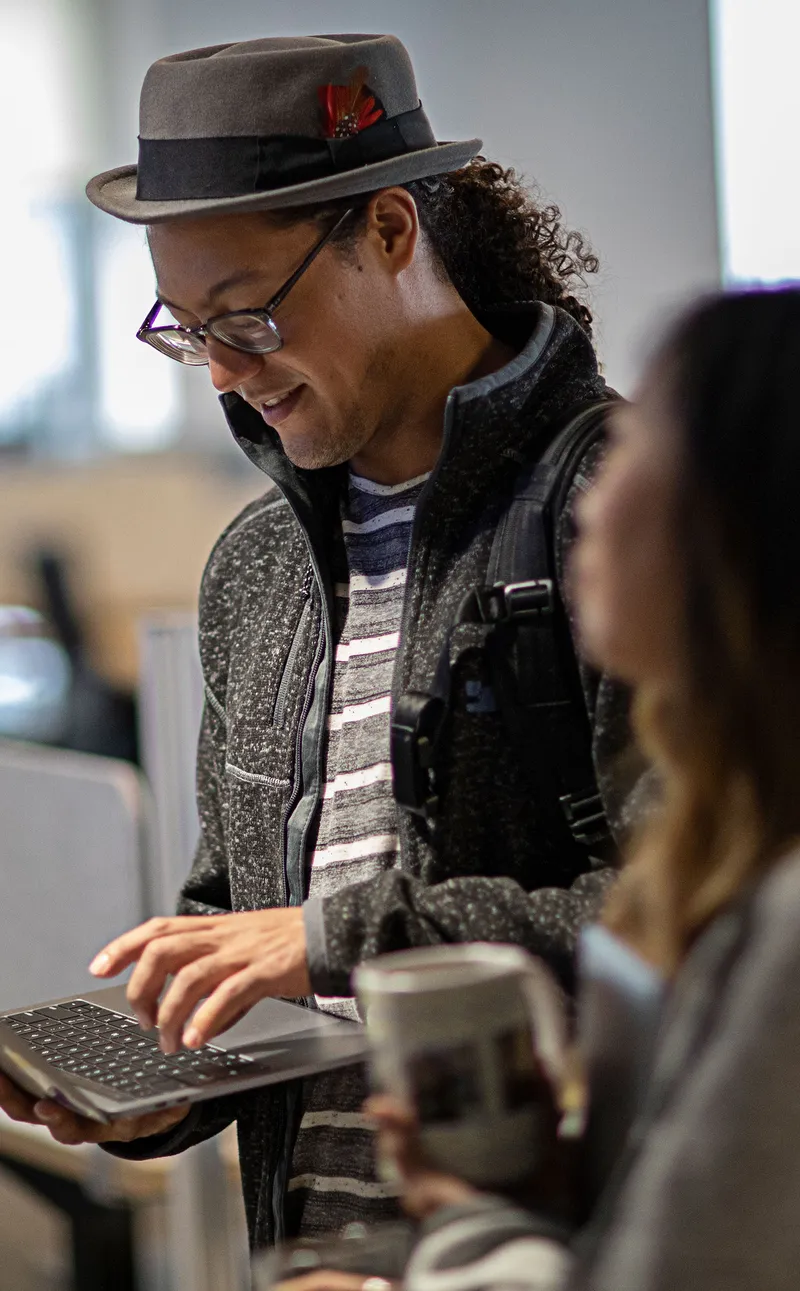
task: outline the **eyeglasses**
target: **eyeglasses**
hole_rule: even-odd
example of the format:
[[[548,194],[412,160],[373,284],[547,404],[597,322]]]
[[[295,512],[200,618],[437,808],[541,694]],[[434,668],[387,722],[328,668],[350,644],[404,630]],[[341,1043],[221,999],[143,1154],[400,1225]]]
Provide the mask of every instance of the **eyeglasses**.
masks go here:
[[[186,328],[176,323],[156,327],[152,325],[163,304],[157,301],[136,333],[137,339],[149,344],[159,352],[179,362],[195,366],[207,365],[209,361],[206,337],[210,336],[236,350],[254,354],[264,354],[277,351],[282,347],[283,341],[272,315],[322,250],[353,213],[354,208],[349,208],[325,235],[317,242],[303,261],[263,308],[228,312],[214,317],[198,327]]]

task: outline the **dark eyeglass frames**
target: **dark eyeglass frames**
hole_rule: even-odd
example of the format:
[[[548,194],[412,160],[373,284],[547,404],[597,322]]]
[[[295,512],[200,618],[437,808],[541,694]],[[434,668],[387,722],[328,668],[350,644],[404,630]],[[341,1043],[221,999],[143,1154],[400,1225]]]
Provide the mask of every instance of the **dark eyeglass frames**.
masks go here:
[[[324,236],[316,243],[303,261],[263,308],[228,312],[214,317],[196,327],[186,328],[176,323],[166,326],[151,326],[163,305],[157,301],[136,333],[137,339],[149,344],[161,353],[182,363],[196,366],[207,365],[209,361],[206,339],[208,335],[236,350],[256,354],[275,352],[282,347],[283,341],[272,315],[324,247],[353,213],[354,208],[349,208]]]

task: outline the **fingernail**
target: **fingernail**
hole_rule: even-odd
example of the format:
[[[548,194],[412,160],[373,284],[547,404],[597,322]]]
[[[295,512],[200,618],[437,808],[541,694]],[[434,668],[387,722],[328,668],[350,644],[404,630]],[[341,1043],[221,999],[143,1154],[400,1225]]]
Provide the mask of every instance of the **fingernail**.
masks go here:
[[[101,952],[94,958],[89,967],[89,971],[94,975],[101,975],[106,971],[109,966],[111,961],[109,956],[106,952]]]
[[[152,1029],[154,1024],[152,1019],[149,1014],[139,1009],[133,1009],[134,1014],[141,1029],[148,1031]]]
[[[41,1102],[37,1102],[34,1106],[34,1112],[39,1120],[50,1121],[58,1118],[60,1114],[58,1109],[51,1108]]]
[[[200,1047],[201,1043],[201,1038],[198,1032],[195,1028],[191,1027],[185,1030],[182,1037],[183,1043],[186,1048],[192,1049]]]

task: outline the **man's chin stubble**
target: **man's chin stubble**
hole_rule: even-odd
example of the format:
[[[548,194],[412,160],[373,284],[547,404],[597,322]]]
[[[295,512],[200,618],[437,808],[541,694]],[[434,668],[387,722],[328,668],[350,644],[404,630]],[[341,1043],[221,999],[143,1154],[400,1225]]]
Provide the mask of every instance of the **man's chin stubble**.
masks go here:
[[[317,442],[313,440],[295,443],[283,442],[284,452],[295,467],[306,470],[317,470],[337,466],[347,462],[362,449],[368,437],[364,429],[360,427],[349,434],[337,436],[335,440]]]

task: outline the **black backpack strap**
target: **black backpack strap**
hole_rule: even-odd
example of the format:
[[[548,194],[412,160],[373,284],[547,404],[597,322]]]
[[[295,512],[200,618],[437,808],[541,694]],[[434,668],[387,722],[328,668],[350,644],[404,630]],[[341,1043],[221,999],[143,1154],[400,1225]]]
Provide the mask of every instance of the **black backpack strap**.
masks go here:
[[[609,832],[593,769],[589,722],[566,614],[558,587],[554,530],[579,464],[591,445],[603,436],[608,398],[570,411],[539,461],[521,471],[511,500],[495,533],[487,571],[487,585],[469,592],[447,637],[431,687],[427,692],[407,692],[396,703],[392,724],[392,758],[395,795],[398,805],[434,823],[438,809],[437,764],[439,742],[450,702],[454,629],[468,622],[479,626],[490,687],[489,693],[475,696],[469,707],[498,707],[522,761],[535,762],[538,782],[548,786],[551,812],[567,823],[576,841],[587,847],[606,842]]]
[[[592,445],[604,436],[608,399],[587,405],[569,417],[540,460],[520,477],[512,500],[495,535],[487,573],[489,583],[504,594],[507,612],[489,643],[490,672],[498,708],[520,752],[536,765],[538,783],[550,784],[552,800],[557,800],[575,840],[588,847],[603,844],[610,834],[591,756],[591,731],[567,615],[559,587],[555,530],[579,465]],[[534,599],[539,609],[533,614],[528,607]]]
[[[605,418],[611,401],[604,399],[595,401],[567,414],[566,420],[538,461],[521,472],[511,501],[495,532],[487,569],[487,585],[492,588],[499,583],[512,585],[530,580],[531,573],[537,572],[555,579],[555,523],[562,510],[579,464],[593,443],[604,436]]]

